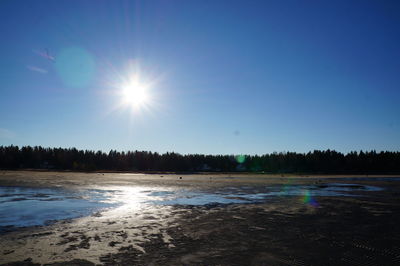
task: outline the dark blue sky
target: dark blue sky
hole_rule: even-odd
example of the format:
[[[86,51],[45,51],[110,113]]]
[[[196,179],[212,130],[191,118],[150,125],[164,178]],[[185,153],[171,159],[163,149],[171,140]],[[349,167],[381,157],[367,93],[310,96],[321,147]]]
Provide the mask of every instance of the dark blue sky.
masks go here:
[[[305,152],[315,149],[334,149],[345,152],[352,150],[400,150],[400,5],[398,1],[6,1],[0,1],[0,145],[33,145],[71,147],[86,149],[148,150],[162,152],[230,154],[237,153],[259,154],[276,151],[292,151]],[[125,80],[138,71],[142,80],[149,82],[149,101],[138,111],[121,105],[121,79]]]

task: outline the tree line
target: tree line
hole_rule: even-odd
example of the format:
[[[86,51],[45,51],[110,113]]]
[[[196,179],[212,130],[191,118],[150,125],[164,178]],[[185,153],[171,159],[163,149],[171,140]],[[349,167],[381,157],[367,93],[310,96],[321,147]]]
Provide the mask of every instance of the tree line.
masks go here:
[[[160,154],[156,152],[142,151],[135,151],[121,152],[113,150],[107,153],[101,151],[81,150],[74,148],[45,148],[38,146],[33,147],[27,146],[21,147],[10,145],[12,146],[0,146],[0,169],[49,169],[60,170],[93,171],[109,170],[114,171],[159,171],[182,172],[237,172],[241,171],[267,173],[304,173],[327,174],[400,174],[400,152],[353,151],[345,154],[332,150],[316,150],[306,153],[287,152],[273,153],[261,155],[224,155],[182,154],[171,152]]]

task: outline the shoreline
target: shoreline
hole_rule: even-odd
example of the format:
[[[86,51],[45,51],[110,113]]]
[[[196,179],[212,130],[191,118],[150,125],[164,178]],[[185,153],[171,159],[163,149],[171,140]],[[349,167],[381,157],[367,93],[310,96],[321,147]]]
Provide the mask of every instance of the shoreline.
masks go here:
[[[315,183],[326,183],[332,181],[332,179],[340,179],[344,182],[351,182],[353,178],[368,179],[363,181],[370,182],[375,182],[374,178],[382,179],[400,178],[400,175],[275,175],[264,175],[236,173],[232,174],[224,174],[220,173],[214,174],[189,174],[185,175],[179,174],[147,174],[139,173],[101,172],[97,173],[77,172],[43,171],[35,171],[26,170],[22,171],[0,171],[0,186],[64,187],[68,188],[75,187],[112,186],[126,186],[145,185],[168,186],[217,186],[222,187],[227,185],[231,186],[248,184],[249,185],[255,185],[296,183],[300,184]],[[385,183],[385,180],[380,181]]]
[[[76,174],[119,174],[142,175],[150,176],[165,175],[173,175],[196,176],[214,175],[215,176],[226,176],[249,177],[254,177],[277,178],[283,177],[304,178],[310,177],[311,178],[319,177],[320,178],[335,178],[348,177],[352,178],[375,177],[400,177],[400,173],[398,174],[363,174],[343,173],[339,174],[311,173],[272,173],[250,172],[191,172],[147,171],[109,171],[105,170],[99,171],[86,171],[64,170],[40,169],[0,169],[0,173],[38,173],[69,174],[67,173]]]

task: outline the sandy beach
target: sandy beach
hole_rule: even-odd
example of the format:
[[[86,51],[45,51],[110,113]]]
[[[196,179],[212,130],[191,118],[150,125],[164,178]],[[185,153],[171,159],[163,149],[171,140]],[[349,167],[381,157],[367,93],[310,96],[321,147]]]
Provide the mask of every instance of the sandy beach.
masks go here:
[[[347,176],[314,176],[227,174],[209,174],[187,175],[164,174],[93,173],[19,171],[1,171],[0,176],[0,187],[38,187],[80,189],[111,187],[141,188],[184,189],[213,192],[222,191],[228,187],[233,191],[240,191],[234,198],[241,200],[242,193],[263,193],[267,186],[274,188],[301,185],[312,185],[322,189],[331,184],[349,184],[349,188],[357,189],[344,196],[317,196],[313,198],[315,204],[307,204],[302,196],[276,196],[257,202],[224,204],[182,205],[171,204],[159,205],[136,205],[132,202],[116,208],[111,208],[79,218],[63,220],[43,226],[35,226],[13,229],[0,235],[0,265],[287,265],[400,265],[400,230],[398,226],[400,219],[400,182],[395,180],[394,176]],[[376,191],[361,190],[362,186],[379,187]]]

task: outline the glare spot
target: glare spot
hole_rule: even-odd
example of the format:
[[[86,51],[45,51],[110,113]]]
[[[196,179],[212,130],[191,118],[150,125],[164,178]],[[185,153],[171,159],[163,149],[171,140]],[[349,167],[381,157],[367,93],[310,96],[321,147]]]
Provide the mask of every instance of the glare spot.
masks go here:
[[[302,202],[313,207],[318,207],[319,205],[312,195],[309,190],[305,190],[304,194],[302,198]]]
[[[241,164],[242,163],[244,163],[246,158],[245,155],[237,155],[235,158],[237,162]]]
[[[94,75],[95,69],[95,63],[92,56],[85,49],[78,47],[70,47],[63,50],[57,55],[57,59],[55,63],[55,66],[58,74],[66,86],[73,88],[82,88],[88,85],[92,79]]]

